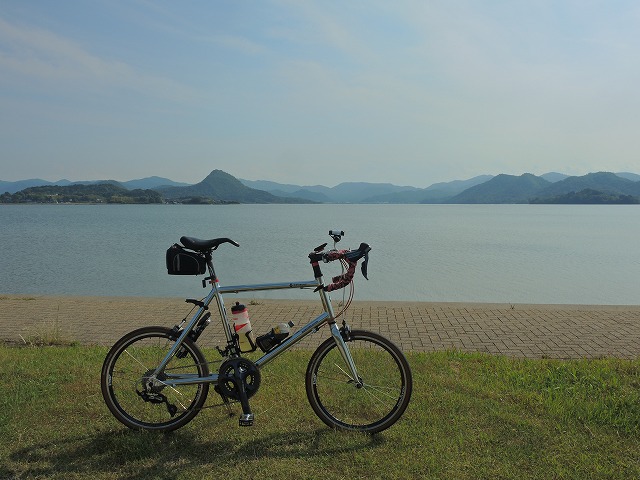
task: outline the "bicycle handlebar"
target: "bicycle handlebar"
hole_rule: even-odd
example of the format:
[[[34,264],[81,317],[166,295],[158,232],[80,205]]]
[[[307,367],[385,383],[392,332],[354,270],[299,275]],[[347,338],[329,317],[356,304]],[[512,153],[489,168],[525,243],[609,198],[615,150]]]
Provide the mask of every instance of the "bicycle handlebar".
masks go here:
[[[346,273],[332,278],[332,284],[322,287],[328,292],[343,288],[351,283],[354,276],[357,263],[360,259],[365,258],[361,266],[361,271],[364,277],[368,280],[367,272],[368,266],[368,255],[371,249],[368,244],[363,242],[356,250],[331,250],[327,252],[323,252],[324,248],[326,244],[315,249],[309,256],[317,278],[322,276],[318,263],[321,259],[325,264],[337,260],[344,260],[349,265]]]

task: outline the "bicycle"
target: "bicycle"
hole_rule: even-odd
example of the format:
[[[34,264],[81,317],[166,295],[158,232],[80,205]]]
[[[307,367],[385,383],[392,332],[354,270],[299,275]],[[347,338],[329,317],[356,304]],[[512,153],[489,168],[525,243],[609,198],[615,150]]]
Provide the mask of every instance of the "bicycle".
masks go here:
[[[153,326],[137,329],[120,338],[107,353],[101,372],[101,389],[106,405],[118,421],[135,430],[168,431],[180,428],[192,420],[203,407],[212,384],[225,405],[239,402],[242,408],[239,426],[252,426],[255,419],[248,400],[258,392],[261,381],[260,369],[308,335],[328,324],[330,335],[311,355],[305,375],[306,394],[313,411],[327,426],[341,430],[376,433],[389,428],[402,416],[409,403],[412,391],[412,373],[406,357],[396,345],[377,333],[361,330],[352,330],[344,319],[340,328],[336,321],[347,310],[353,297],[353,279],[358,261],[364,259],[361,265],[362,274],[366,279],[370,246],[363,242],[356,250],[337,250],[336,246],[345,232],[330,230],[335,248],[325,251],[327,243],[316,248],[308,255],[315,277],[309,281],[243,285],[222,287],[215,272],[212,252],[226,242],[239,248],[238,243],[228,238],[204,240],[184,236],[167,251],[167,267],[170,274],[209,274],[202,281],[203,288],[212,287],[203,300],[186,299],[198,309],[187,323],[187,317],[172,328]],[[258,338],[241,331],[243,327],[232,323],[227,314],[223,294],[279,289],[312,289],[319,294],[324,312],[291,335],[276,329]],[[222,358],[218,372],[210,373],[208,360],[195,342],[210,321],[209,305],[215,298],[226,340],[225,348],[215,347]],[[339,313],[335,313],[328,293],[350,285],[349,299]],[[344,271],[325,286],[320,264],[340,260]],[[260,348],[262,356],[254,361],[243,356],[247,344],[252,352]]]

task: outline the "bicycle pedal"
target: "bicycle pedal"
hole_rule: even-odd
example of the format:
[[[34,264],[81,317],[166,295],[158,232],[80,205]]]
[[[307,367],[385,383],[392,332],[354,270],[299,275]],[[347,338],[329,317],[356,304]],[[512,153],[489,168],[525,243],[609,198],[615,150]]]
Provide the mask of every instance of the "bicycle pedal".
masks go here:
[[[239,418],[239,426],[244,427],[253,426],[254,420],[254,414],[241,414]]]

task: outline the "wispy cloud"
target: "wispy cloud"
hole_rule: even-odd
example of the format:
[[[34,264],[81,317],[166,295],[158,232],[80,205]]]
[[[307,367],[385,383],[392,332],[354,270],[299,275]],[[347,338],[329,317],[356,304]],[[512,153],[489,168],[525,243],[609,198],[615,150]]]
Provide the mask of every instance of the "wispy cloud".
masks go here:
[[[216,34],[218,35],[200,37],[199,40],[212,43],[236,52],[251,55],[255,55],[268,52],[268,48],[263,45],[244,36],[239,35],[221,34]]]
[[[79,44],[64,37],[46,30],[30,26],[15,25],[0,17],[0,69],[4,71],[5,81],[11,79],[18,84],[24,81],[38,82],[49,90],[54,89],[81,89],[87,91],[104,91],[110,89],[123,89],[146,95],[161,96],[168,99],[179,100],[186,100],[198,95],[194,90],[171,79],[146,73],[133,66],[118,60],[102,58],[85,49]]]

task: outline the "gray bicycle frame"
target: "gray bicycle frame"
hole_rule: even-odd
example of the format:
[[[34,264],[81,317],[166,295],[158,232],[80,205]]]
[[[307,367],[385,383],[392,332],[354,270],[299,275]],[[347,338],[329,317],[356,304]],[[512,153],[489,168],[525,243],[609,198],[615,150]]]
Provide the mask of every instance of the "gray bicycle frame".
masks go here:
[[[181,332],[178,338],[165,357],[155,370],[153,376],[157,378],[178,350],[189,333],[196,325],[212,301],[216,299],[225,335],[228,343],[232,342],[234,334],[224,306],[223,294],[260,291],[291,289],[315,289],[323,285],[322,277],[307,281],[279,283],[256,284],[221,287],[216,280],[211,280],[212,288],[200,307],[186,326]],[[297,343],[311,333],[319,330],[325,323],[329,323],[330,331],[356,385],[360,384],[359,378],[356,367],[348,347],[335,321],[335,316],[329,295],[320,287],[319,292],[324,312],[301,328],[276,347],[265,354],[253,363],[260,368]],[[213,373],[204,377],[193,374],[170,374],[165,372],[166,377],[161,382],[169,387],[183,385],[205,383],[218,383],[218,373]],[[216,279],[213,265],[209,263],[211,278]]]

